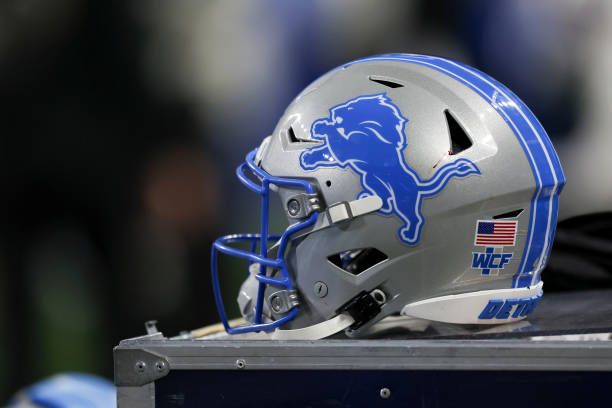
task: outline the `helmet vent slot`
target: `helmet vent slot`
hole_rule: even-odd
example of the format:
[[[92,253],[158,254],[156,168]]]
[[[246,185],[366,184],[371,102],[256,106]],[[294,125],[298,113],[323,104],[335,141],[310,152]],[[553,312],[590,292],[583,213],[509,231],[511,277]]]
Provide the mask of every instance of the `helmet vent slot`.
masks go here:
[[[499,219],[514,218],[519,216],[524,210],[525,209],[519,209],[515,210],[493,216],[492,218],[495,219]]]
[[[357,275],[388,259],[388,256],[376,248],[368,247],[370,248],[348,250],[328,256],[327,258],[331,263],[349,273]]]
[[[461,152],[470,148],[473,144],[473,143],[463,128],[454,117],[448,109],[444,111],[448,127],[450,140],[450,154],[457,154]]]
[[[290,143],[299,143],[300,141],[296,136],[294,131],[292,127],[289,127],[287,133],[289,140]]]
[[[392,81],[388,78],[385,78],[373,76],[369,76],[368,78],[370,81],[378,83],[382,85],[390,88],[394,88],[403,87],[404,85],[400,83]]]
[[[318,145],[322,143],[322,141],[316,140],[298,138],[292,126],[290,126],[285,132],[285,139],[288,145],[299,144],[298,148],[305,148],[310,147],[314,145]]]

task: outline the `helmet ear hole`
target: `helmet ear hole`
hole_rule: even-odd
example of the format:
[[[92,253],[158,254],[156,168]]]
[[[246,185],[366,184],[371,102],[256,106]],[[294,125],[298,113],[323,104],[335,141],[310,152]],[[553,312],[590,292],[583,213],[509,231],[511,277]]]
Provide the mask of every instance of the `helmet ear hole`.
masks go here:
[[[372,267],[388,259],[388,256],[381,251],[375,248],[370,247],[368,248],[349,250],[327,256],[328,261],[347,272],[348,272],[354,275],[359,275]]]

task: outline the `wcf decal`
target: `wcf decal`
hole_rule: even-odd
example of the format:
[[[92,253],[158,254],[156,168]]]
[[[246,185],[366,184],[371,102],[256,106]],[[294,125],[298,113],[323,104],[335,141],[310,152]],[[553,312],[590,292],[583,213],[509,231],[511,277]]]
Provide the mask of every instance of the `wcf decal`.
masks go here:
[[[490,247],[487,247],[484,253],[480,252],[472,252],[473,257],[472,262],[472,269],[481,269],[482,275],[490,275],[492,269],[498,272],[512,259],[514,253],[494,253],[494,248]]]

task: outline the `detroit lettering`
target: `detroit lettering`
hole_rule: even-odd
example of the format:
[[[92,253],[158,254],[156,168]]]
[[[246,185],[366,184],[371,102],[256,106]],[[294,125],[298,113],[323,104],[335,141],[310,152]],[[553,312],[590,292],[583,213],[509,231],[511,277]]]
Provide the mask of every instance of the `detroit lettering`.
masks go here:
[[[493,299],[488,302],[478,317],[480,319],[499,319],[501,320],[510,318],[525,317],[534,311],[540,300],[542,295],[542,290],[536,296],[514,299]]]

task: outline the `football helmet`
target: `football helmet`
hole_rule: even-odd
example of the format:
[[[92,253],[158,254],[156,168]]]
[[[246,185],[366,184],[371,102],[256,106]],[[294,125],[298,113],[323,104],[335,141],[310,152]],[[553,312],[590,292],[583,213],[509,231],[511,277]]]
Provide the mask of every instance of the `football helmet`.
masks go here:
[[[547,261],[557,222],[558,196],[565,182],[559,159],[543,127],[521,100],[502,84],[474,68],[445,58],[406,54],[388,54],[357,60],[330,71],[303,90],[287,108],[271,136],[246,155],[246,161],[237,168],[237,176],[246,187],[261,196],[261,233],[228,235],[218,239],[212,247],[212,276],[216,303],[227,333],[264,331],[279,339],[317,339],[342,330],[355,337],[386,316],[398,314],[436,321],[469,324],[496,324],[523,319],[533,311],[542,295],[541,272]],[[238,294],[238,305],[248,324],[230,328],[219,289],[218,253],[248,259],[248,274]],[[279,197],[290,226],[279,236],[268,231],[268,212],[271,193]],[[248,243],[250,251],[238,247],[239,243]]]

